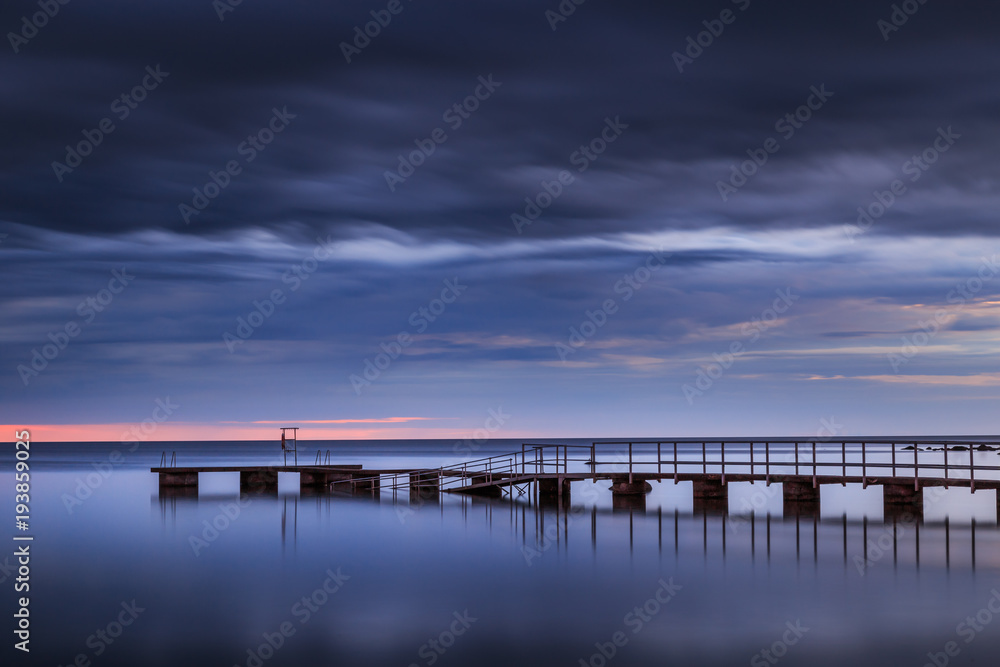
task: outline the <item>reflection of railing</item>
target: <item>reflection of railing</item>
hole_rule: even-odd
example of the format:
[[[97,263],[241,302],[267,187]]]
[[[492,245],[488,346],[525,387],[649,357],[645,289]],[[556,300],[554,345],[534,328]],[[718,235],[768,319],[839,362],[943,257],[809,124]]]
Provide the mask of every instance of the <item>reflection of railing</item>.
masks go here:
[[[1000,448],[977,441],[933,441],[873,442],[868,440],[808,441],[611,441],[594,443],[593,448],[617,447],[620,455],[623,447],[628,449],[628,475],[643,473],[664,476],[664,469],[677,480],[680,475],[695,473],[721,475],[748,474],[755,477],[762,475],[769,482],[772,475],[797,475],[811,476],[814,482],[821,473],[828,478],[830,469],[835,469],[833,476],[846,479],[857,476],[865,485],[872,470],[876,476],[888,472],[894,477],[912,477],[917,488],[921,479],[943,480],[945,486],[954,483],[975,489],[977,474],[982,481],[991,478],[983,473],[1000,471],[1000,465],[989,465],[975,461],[974,452],[995,451]],[[775,460],[773,449],[784,445],[785,455],[783,460]],[[967,452],[968,462],[954,462],[955,451]],[[733,453],[748,455],[744,458],[733,458]],[[608,465],[595,460],[595,466]],[[649,460],[655,447],[655,459]],[[622,467],[626,461],[617,461]],[[664,446],[668,457],[664,458]]]
[[[160,467],[176,467],[176,451],[173,451],[168,464],[167,460],[166,451],[163,451],[160,461]]]

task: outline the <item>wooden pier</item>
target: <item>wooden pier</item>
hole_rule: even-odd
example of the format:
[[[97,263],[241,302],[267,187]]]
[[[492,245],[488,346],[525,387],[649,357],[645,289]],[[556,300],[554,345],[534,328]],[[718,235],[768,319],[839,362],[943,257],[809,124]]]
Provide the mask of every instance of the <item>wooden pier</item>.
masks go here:
[[[643,507],[652,482],[691,482],[695,505],[726,507],[730,483],[781,484],[786,511],[818,513],[822,485],[881,486],[886,514],[902,509],[922,511],[924,487],[956,487],[996,491],[998,518],[1000,514],[1000,446],[978,441],[882,440],[799,441],[794,439],[697,441],[679,440],[596,441],[589,445],[523,443],[520,451],[434,468],[365,469],[360,465],[224,466],[220,467],[164,465],[150,469],[159,475],[160,489],[197,488],[199,473],[240,472],[240,488],[248,491],[277,492],[278,472],[298,473],[300,488],[319,492],[338,491],[378,496],[385,491],[405,491],[415,500],[436,499],[441,492],[494,496],[532,493],[539,502],[570,503],[572,482],[608,480],[615,504]]]

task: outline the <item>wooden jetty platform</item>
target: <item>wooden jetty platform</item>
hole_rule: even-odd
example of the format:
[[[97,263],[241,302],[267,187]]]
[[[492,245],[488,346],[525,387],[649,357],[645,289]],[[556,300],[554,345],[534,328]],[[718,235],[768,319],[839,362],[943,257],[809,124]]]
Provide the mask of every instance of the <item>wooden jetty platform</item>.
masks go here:
[[[671,440],[595,441],[590,445],[523,443],[520,451],[433,468],[366,469],[361,465],[324,464],[268,466],[167,466],[165,457],[151,472],[159,474],[160,488],[197,487],[200,473],[239,472],[241,489],[276,492],[279,472],[298,473],[300,488],[378,495],[385,491],[407,491],[412,499],[429,500],[444,492],[491,496],[533,493],[539,501],[569,503],[572,482],[608,480],[614,500],[643,505],[652,481],[690,482],[695,503],[727,504],[729,483],[781,484],[785,507],[819,506],[821,486],[855,484],[881,487],[886,510],[901,506],[920,511],[925,487],[956,487],[996,491],[998,518],[1000,513],[1000,446],[979,441],[873,440],[802,441],[786,438],[763,440]]]

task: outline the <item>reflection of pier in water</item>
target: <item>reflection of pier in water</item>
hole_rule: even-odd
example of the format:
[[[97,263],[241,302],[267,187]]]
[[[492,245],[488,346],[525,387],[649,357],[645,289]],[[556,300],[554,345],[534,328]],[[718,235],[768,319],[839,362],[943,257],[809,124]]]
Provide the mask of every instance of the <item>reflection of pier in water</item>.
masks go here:
[[[589,549],[595,557],[609,541],[601,536],[620,531],[627,521],[629,557],[652,553],[680,560],[693,558],[730,560],[734,558],[771,563],[773,557],[783,563],[794,544],[796,562],[836,561],[861,574],[878,563],[919,568],[924,565],[976,569],[984,540],[989,545],[1000,545],[1000,527],[970,518],[970,522],[953,522],[949,516],[940,521],[925,521],[920,514],[890,514],[882,520],[820,517],[818,513],[762,514],[733,514],[725,508],[697,506],[693,512],[658,507],[654,510],[538,504],[532,500],[502,499],[460,496],[449,502],[402,495],[385,504],[394,508],[402,526],[413,515],[433,512],[445,519],[458,519],[467,524],[480,522],[491,535],[508,533],[529,562],[549,552],[566,554],[574,543],[589,542]],[[334,494],[305,495],[284,494],[267,500],[281,504],[280,529],[283,551],[289,542],[296,547],[300,504],[305,510],[315,508],[317,517],[334,515],[337,504],[368,501]],[[164,527],[176,528],[178,505],[203,503],[217,505],[237,499],[226,495],[199,498],[189,494],[175,495],[169,492],[155,497]],[[589,540],[570,540],[586,532]]]

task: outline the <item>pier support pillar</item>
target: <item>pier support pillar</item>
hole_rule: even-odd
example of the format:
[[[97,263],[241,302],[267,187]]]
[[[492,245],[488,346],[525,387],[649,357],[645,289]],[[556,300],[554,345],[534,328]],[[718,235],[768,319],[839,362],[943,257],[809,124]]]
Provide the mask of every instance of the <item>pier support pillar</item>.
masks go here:
[[[327,487],[332,481],[330,473],[320,472],[308,472],[304,471],[300,473],[300,487]]]
[[[278,475],[277,471],[262,470],[240,471],[240,488],[247,491],[254,492],[276,493],[278,489]]]
[[[820,490],[818,485],[814,487],[812,482],[787,481],[782,483],[783,491],[783,514],[787,516],[795,516],[818,517],[820,513]]]
[[[923,489],[916,489],[910,484],[882,484],[883,496],[884,516],[899,515],[900,511],[908,510],[917,513],[922,513],[923,507]]]
[[[561,477],[557,478],[540,478],[538,481],[539,489],[539,497],[556,498],[568,501],[570,497],[570,492],[571,482],[567,479]]]
[[[708,479],[697,479],[692,481],[693,493],[693,509],[694,513],[723,514],[728,513],[728,486],[722,483],[721,479],[706,478]]]
[[[632,482],[629,481],[629,476],[613,476],[611,489],[613,496],[632,496],[636,495],[643,496],[652,491],[652,487],[649,482],[643,479],[635,479],[634,476]]]
[[[820,490],[818,485],[814,487],[812,482],[797,482],[787,481],[782,483],[783,489],[783,498],[784,502],[820,503]]]
[[[439,477],[437,472],[409,472],[409,493],[411,503],[422,504],[427,501],[435,501],[439,500],[440,487]]]
[[[198,485],[198,472],[172,473],[161,472],[159,475],[159,487],[193,487],[196,489]]]
[[[698,499],[728,500],[728,486],[722,483],[721,479],[697,479],[692,481],[693,489],[693,498]]]

